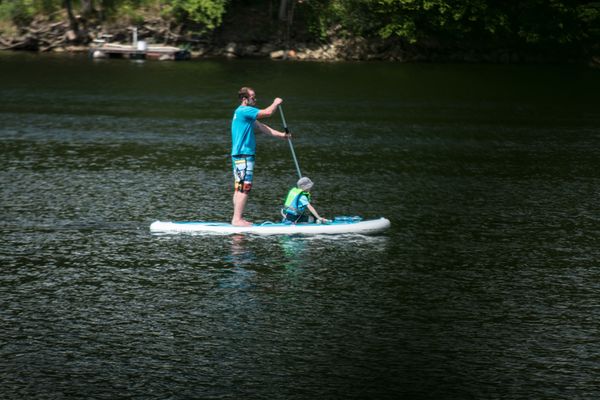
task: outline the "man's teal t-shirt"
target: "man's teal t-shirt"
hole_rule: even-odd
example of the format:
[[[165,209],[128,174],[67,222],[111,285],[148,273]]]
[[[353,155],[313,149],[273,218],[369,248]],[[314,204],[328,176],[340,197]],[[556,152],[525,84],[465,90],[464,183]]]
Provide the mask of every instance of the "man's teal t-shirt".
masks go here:
[[[231,126],[232,136],[232,148],[231,155],[255,155],[256,145],[253,127],[260,109],[254,107],[241,105],[235,110]]]

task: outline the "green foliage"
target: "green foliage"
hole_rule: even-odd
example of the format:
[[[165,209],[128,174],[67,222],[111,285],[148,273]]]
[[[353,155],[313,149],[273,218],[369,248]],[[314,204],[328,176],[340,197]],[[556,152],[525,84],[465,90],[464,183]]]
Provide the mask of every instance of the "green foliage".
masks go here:
[[[591,2],[577,6],[574,12],[576,21],[580,24],[582,42],[593,42],[597,47],[600,41],[600,1],[596,2]]]
[[[34,2],[36,5],[36,9],[45,14],[50,14],[62,8],[63,5],[61,1],[53,0],[37,0]]]
[[[94,0],[95,9],[102,10],[101,17],[111,20],[126,20],[130,23],[141,24],[146,17],[161,18],[200,32],[210,32],[222,25],[224,14],[255,16],[258,12],[275,17],[281,1],[294,1],[296,13],[292,29],[311,33],[313,40],[325,40],[332,36],[354,37],[359,36],[375,38],[394,39],[413,44],[437,43],[443,46],[467,46],[479,43],[486,46],[525,47],[537,47],[552,50],[556,47],[573,48],[591,47],[598,48],[600,41],[600,0],[535,0],[503,2],[487,0],[206,0]],[[64,9],[64,0],[0,0],[0,22],[19,26],[28,24],[36,15],[64,15],[55,12]],[[71,0],[74,13],[79,13],[85,4],[85,0]]]
[[[139,0],[124,0],[126,1],[115,2],[115,4],[111,6],[113,12],[111,15],[115,18],[122,20],[126,20],[129,24],[134,25],[138,25],[142,24],[144,19],[140,12],[141,7],[143,2]]]
[[[567,46],[600,39],[600,1],[550,0],[531,0],[519,2],[497,2],[489,0],[312,0],[307,2],[313,10],[313,20],[309,22],[313,32],[322,37],[332,30],[341,35],[389,38],[399,38],[409,43],[417,43],[433,37],[442,42],[484,42],[492,44],[505,43],[544,46]]]
[[[10,21],[17,25],[26,25],[30,23],[34,15],[34,5],[32,0],[5,0],[0,3],[0,19],[6,21]]]
[[[507,20],[505,15],[490,6],[487,0],[334,0],[332,1],[311,2],[314,6],[319,8],[320,25],[339,26],[349,35],[377,36],[384,38],[397,37],[413,43],[429,36],[440,34],[454,38],[462,38],[471,33],[483,33],[493,34],[501,31]]]
[[[330,6],[328,1],[318,0],[314,0],[309,2],[304,2],[301,4],[302,14],[304,15],[306,27],[315,39],[326,40],[328,35],[328,32],[335,19],[335,16]]]
[[[227,0],[168,0],[163,2],[165,9],[165,13],[174,17],[180,21],[188,21],[203,26],[203,30],[212,30],[221,25],[223,16],[225,12]]]

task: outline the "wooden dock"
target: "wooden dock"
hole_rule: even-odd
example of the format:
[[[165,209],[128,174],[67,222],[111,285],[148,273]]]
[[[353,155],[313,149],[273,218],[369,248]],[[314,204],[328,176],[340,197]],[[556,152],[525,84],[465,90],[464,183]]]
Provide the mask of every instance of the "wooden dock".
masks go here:
[[[136,45],[124,45],[116,43],[106,43],[102,41],[96,41],[95,45],[90,47],[90,56],[95,59],[108,58],[123,58],[139,60],[149,59],[158,60],[169,60],[178,61],[191,59],[191,51],[171,46],[148,46],[145,42],[141,41],[137,42]]]

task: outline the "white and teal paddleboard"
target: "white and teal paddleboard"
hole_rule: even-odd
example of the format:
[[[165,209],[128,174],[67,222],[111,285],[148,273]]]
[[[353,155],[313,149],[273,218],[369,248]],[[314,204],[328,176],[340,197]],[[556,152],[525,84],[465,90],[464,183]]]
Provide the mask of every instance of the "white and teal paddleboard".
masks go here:
[[[170,222],[156,221],[151,224],[150,231],[156,233],[187,233],[238,234],[277,235],[313,235],[326,234],[330,235],[343,234],[374,234],[379,233],[389,228],[391,224],[389,220],[383,217],[378,219],[368,220],[363,220],[358,217],[337,217],[332,222],[319,224],[315,223],[306,223],[296,224],[267,222],[246,227],[238,227],[227,223],[194,221],[174,221]]]

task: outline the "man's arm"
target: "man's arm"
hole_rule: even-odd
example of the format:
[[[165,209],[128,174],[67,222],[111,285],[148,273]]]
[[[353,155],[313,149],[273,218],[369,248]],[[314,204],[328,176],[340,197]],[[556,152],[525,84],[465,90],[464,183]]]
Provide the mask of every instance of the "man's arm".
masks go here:
[[[268,135],[275,137],[281,138],[283,139],[291,137],[291,134],[287,134],[284,132],[279,131],[272,128],[267,125],[262,123],[258,121],[254,121],[254,128]]]
[[[257,116],[257,118],[261,118],[270,117],[276,110],[278,106],[282,103],[282,99],[280,98],[275,98],[272,104],[266,108],[264,109],[259,110],[259,112]]]

